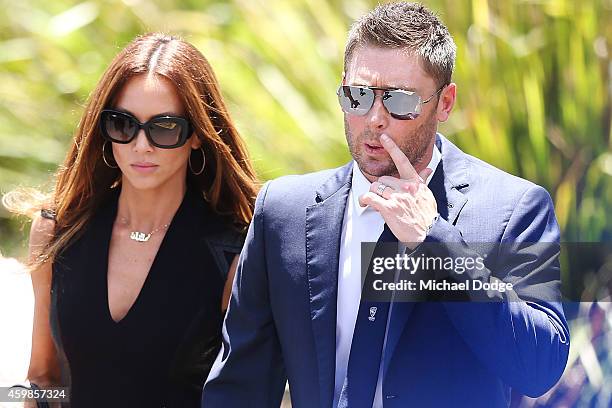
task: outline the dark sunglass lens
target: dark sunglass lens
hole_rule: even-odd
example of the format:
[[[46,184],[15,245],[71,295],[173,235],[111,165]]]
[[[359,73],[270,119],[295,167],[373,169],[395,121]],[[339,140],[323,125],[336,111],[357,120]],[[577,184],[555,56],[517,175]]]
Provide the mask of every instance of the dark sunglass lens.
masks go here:
[[[138,129],[137,126],[129,116],[118,113],[109,113],[104,114],[103,122],[106,133],[113,140],[120,142],[125,142],[130,140],[134,136]]]
[[[180,142],[183,131],[184,125],[178,121],[170,119],[166,120],[162,119],[151,124],[149,128],[150,135],[155,143],[161,146],[172,146],[176,145]]]
[[[373,103],[374,99],[374,92],[368,88],[353,86],[341,86],[338,91],[338,97],[342,110],[346,113],[357,115],[366,115]]]
[[[387,91],[383,96],[383,103],[390,114],[407,119],[413,119],[417,117],[419,113],[418,111],[419,105],[419,97],[417,94],[400,91]]]

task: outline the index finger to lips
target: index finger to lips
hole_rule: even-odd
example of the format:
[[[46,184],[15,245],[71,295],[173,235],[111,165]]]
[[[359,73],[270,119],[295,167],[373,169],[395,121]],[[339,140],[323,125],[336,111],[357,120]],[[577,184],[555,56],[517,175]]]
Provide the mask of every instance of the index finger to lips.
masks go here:
[[[408,180],[421,180],[418,174],[407,157],[388,135],[382,134],[380,138],[382,144],[385,149],[389,154],[394,163],[395,164],[400,176],[400,178]]]

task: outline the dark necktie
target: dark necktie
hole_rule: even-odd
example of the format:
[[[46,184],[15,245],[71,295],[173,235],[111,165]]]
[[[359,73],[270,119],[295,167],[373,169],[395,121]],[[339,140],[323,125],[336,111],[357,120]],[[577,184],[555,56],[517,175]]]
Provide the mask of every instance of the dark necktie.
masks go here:
[[[395,257],[397,250],[397,239],[385,223],[383,231],[376,244],[365,279],[363,288],[353,336],[345,381],[339,399],[338,408],[355,408],[364,407],[371,408],[374,400],[383,348],[390,302],[386,301],[372,301],[372,282],[379,278],[372,273],[372,262],[377,257]],[[385,273],[394,273],[394,271],[386,271]]]

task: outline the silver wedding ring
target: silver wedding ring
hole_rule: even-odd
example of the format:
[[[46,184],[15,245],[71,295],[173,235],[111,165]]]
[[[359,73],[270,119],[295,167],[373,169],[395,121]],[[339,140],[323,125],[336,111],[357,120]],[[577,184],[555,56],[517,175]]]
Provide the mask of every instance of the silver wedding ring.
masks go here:
[[[379,183],[378,188],[377,186],[376,192],[379,196],[383,197],[384,190],[388,187],[388,186],[382,183]]]

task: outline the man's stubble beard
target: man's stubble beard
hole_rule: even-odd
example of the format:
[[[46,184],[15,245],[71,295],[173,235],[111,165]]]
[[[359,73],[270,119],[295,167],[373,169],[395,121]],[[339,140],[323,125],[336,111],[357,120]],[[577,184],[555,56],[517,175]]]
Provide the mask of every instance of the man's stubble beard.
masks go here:
[[[405,136],[398,140],[393,140],[410,161],[414,168],[419,167],[427,150],[435,136],[437,129],[437,121],[435,117],[436,110],[433,110],[422,124],[415,129],[410,136]],[[356,141],[352,133],[349,128],[345,114],[344,124],[345,130],[345,134],[351,155],[361,170],[361,171],[374,177],[389,176],[398,177],[399,175],[396,167],[389,155],[387,165],[383,168],[373,172],[373,174],[369,172],[364,159],[363,142],[375,140],[380,144],[372,131],[367,127]]]

